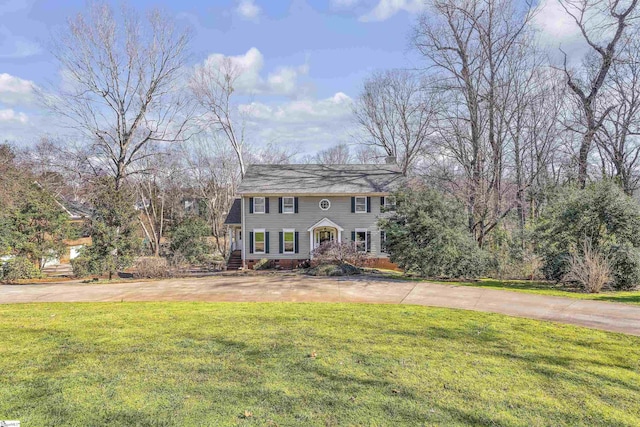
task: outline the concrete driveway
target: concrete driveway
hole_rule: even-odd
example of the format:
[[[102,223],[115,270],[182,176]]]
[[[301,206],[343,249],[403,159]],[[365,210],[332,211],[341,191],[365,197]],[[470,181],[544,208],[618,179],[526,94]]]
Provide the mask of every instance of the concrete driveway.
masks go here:
[[[138,301],[278,302],[337,302],[410,304],[464,309],[559,322],[640,336],[640,306],[548,296],[472,287],[401,281],[368,277],[346,278],[320,278],[289,274],[275,274],[256,276],[230,276],[224,275],[201,278],[188,278],[107,284],[62,283],[58,284],[10,285],[0,286],[0,303]]]

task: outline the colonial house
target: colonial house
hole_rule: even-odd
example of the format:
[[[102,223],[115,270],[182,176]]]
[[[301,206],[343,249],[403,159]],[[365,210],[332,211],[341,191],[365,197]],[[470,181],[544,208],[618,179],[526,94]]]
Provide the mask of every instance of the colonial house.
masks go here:
[[[353,244],[359,251],[366,252],[372,265],[389,265],[388,257],[384,250],[385,235],[377,227],[379,216],[394,206],[392,194],[402,186],[404,181],[401,171],[395,164],[370,165],[250,165],[238,189],[239,198],[235,200],[225,222],[229,227],[232,238],[231,245],[232,252],[228,265],[229,269],[242,267],[251,268],[258,261],[265,258],[272,260],[276,267],[291,268],[313,257],[313,251],[326,241],[336,241]]]

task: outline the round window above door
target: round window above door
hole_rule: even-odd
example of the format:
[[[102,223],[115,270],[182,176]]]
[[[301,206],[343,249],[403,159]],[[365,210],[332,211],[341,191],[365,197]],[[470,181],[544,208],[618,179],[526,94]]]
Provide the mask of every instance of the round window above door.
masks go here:
[[[324,210],[325,211],[329,209],[330,207],[330,201],[327,199],[322,199],[319,204],[320,209]]]

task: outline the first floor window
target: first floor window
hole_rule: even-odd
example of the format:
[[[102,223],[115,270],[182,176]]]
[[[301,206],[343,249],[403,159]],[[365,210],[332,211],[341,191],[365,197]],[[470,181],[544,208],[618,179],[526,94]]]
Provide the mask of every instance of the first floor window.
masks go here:
[[[357,251],[362,252],[367,252],[367,230],[365,229],[356,229],[355,232],[355,246]]]
[[[294,213],[295,211],[295,198],[293,197],[283,197],[283,209],[283,213]]]
[[[380,234],[380,244],[381,252],[383,253],[387,253],[387,238],[386,231],[381,231]]]
[[[265,253],[265,230],[263,229],[261,230],[254,230],[254,253]]]
[[[291,254],[295,253],[295,230],[291,229],[284,229],[283,232],[283,252],[286,254]]]
[[[355,197],[355,212],[358,213],[366,213],[367,211],[367,198],[365,197]]]
[[[263,197],[255,197],[254,200],[253,198],[254,202],[253,212],[257,214],[264,214],[265,212],[265,198]]]

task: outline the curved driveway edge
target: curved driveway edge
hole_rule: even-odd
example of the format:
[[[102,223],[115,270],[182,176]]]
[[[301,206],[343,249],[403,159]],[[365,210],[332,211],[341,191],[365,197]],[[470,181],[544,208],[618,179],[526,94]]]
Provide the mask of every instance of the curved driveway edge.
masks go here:
[[[295,274],[276,274],[259,276],[217,276],[201,278],[186,278],[141,282],[128,282],[108,284],[81,284],[75,283],[20,285],[0,285],[0,304],[46,302],[169,301],[242,302],[336,302],[410,304],[463,309],[496,313],[541,320],[545,320],[640,336],[640,306],[524,293],[509,291],[422,282],[410,282],[367,277],[349,278],[324,278],[308,277]]]

